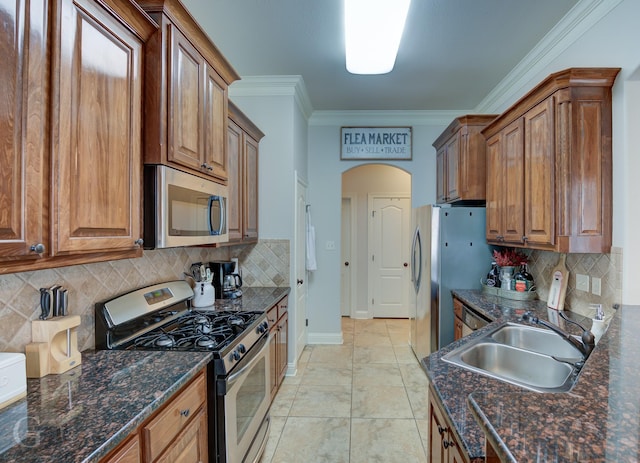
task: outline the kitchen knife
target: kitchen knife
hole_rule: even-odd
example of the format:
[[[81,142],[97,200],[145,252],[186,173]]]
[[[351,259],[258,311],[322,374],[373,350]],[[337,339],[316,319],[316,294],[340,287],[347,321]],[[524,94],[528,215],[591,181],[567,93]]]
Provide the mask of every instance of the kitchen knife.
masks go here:
[[[60,291],[60,315],[65,316],[67,315],[68,305],[68,290],[64,288]]]
[[[40,319],[45,320],[48,318],[50,310],[50,293],[48,288],[40,288],[40,300],[41,312]]]
[[[50,299],[51,297],[51,301],[52,317],[56,317],[60,315],[60,296],[59,294],[62,287],[59,285],[53,285],[50,289],[51,294]]]

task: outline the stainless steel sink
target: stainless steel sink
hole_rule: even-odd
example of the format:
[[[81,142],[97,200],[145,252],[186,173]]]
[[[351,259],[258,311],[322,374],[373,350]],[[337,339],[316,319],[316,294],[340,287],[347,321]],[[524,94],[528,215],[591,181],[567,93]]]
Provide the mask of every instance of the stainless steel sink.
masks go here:
[[[447,362],[469,370],[537,392],[565,392],[570,390],[575,383],[579,371],[575,366],[555,360],[552,356],[570,359],[577,361],[582,359],[581,354],[554,333],[522,325],[506,324],[446,354],[442,359]],[[560,342],[567,345],[558,344],[550,335],[557,337]],[[534,350],[544,350],[543,354]]]
[[[523,325],[508,323],[494,332],[491,336],[496,342],[507,345],[551,356],[562,358],[580,360],[583,356],[577,349],[568,343],[552,331]]]

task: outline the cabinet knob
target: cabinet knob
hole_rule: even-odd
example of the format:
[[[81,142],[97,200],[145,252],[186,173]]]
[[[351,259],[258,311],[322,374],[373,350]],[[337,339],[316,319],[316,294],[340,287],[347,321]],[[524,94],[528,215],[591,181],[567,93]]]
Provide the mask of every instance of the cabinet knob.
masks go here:
[[[40,254],[44,253],[46,249],[43,243],[38,243],[34,245],[31,245],[30,247],[30,251],[35,253]]]
[[[144,242],[144,240],[140,238],[134,241],[134,245],[139,246],[137,247],[142,247],[142,246]]]
[[[442,435],[447,431],[447,428],[439,425],[437,426],[438,432],[441,436]]]
[[[208,169],[206,170],[212,171],[213,169],[213,167],[208,164],[209,163],[206,163],[206,162],[201,165],[201,168]]]
[[[185,409],[180,411],[180,415],[184,417],[188,417],[190,413],[190,409]]]
[[[526,236],[522,236],[522,242],[525,243],[528,241],[528,237]]]
[[[443,443],[444,448],[446,449],[450,447],[454,447],[455,446],[455,442],[451,441],[444,440]]]

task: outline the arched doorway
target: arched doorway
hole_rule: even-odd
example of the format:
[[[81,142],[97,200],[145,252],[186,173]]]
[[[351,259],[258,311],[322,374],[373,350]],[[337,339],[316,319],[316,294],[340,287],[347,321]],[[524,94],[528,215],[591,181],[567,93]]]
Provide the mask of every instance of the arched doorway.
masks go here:
[[[411,233],[411,174],[397,167],[383,164],[362,164],[342,173],[342,200],[341,293],[342,315],[357,318],[408,318],[411,292],[409,260]]]

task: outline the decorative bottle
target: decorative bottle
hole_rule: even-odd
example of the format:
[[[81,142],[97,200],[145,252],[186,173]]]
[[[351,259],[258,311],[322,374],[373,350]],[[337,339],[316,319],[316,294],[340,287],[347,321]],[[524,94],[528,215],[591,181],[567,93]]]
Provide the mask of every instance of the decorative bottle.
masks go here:
[[[528,267],[527,263],[522,263],[519,271],[515,274],[514,278],[515,282],[515,287],[516,291],[523,292],[529,291],[534,285],[534,281],[532,275],[528,271]]]

